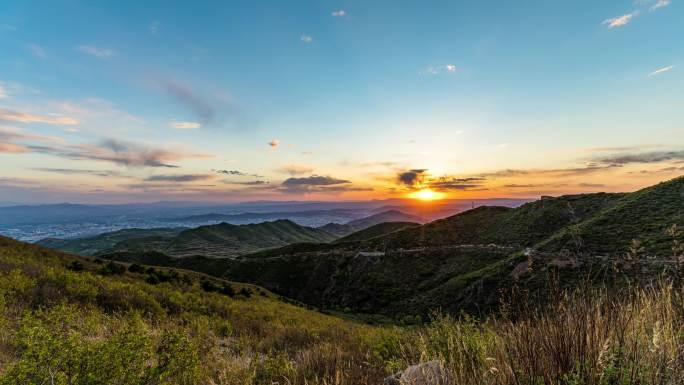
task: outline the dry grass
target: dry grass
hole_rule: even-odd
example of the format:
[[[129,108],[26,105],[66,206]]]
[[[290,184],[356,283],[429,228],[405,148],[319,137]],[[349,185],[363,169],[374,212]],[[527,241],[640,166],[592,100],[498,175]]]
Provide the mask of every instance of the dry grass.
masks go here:
[[[405,364],[437,359],[442,362],[450,373],[454,384],[584,384],[684,384],[684,291],[673,287],[670,281],[664,280],[657,284],[646,288],[625,289],[615,294],[606,289],[589,289],[559,294],[551,305],[542,309],[527,308],[514,319],[505,315],[482,323],[464,316],[457,319],[447,316],[438,316],[432,324],[423,330],[417,331],[415,341],[402,344],[402,356]]]
[[[539,308],[524,300],[505,307],[500,315],[482,321],[468,316],[437,316],[429,324],[407,328],[360,325],[284,303],[270,297],[232,298],[216,293],[204,293],[198,283],[149,285],[137,275],[103,276],[87,264],[85,271],[74,272],[64,267],[67,261],[34,248],[12,244],[0,250],[0,384],[48,384],[53,376],[64,384],[88,384],[337,385],[380,385],[385,376],[414,364],[438,360],[450,374],[449,382],[455,385],[481,384],[502,385],[575,385],[684,384],[684,288],[673,283],[680,278],[676,272],[650,286],[624,287],[618,291],[586,284],[573,291],[553,290],[549,306]],[[620,269],[638,269],[638,262],[632,254],[629,266],[622,262]],[[676,247],[672,254],[681,255],[681,248]]]

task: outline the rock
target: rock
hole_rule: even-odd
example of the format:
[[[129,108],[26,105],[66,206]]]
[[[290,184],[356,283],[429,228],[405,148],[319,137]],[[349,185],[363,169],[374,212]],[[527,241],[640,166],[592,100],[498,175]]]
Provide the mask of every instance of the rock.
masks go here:
[[[391,376],[385,378],[383,382],[383,385],[401,385],[400,382],[400,378],[403,372],[399,372]]]
[[[410,366],[406,370],[399,372],[392,376],[385,378],[384,385],[450,385],[452,384],[446,371],[439,361],[430,361],[428,362]]]

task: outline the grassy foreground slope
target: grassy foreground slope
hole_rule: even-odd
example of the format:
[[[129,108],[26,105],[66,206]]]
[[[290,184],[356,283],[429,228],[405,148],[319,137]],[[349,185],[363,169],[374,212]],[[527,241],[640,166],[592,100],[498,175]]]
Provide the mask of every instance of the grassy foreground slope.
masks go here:
[[[188,272],[131,265],[122,270],[120,265],[85,259],[0,237],[0,384],[149,385],[202,384],[239,385],[285,384],[296,385],[372,385],[400,383],[384,377],[418,363],[437,370],[430,384],[459,385],[581,384],[586,385],[626,384],[679,384],[684,376],[684,295],[668,280],[643,289],[613,291],[582,287],[572,291],[552,293],[557,300],[542,308],[527,306],[530,302],[508,302],[499,316],[479,321],[470,317],[435,316],[430,323],[408,328],[378,328],[359,325],[283,303],[268,295],[257,294],[258,288],[231,283]],[[240,292],[242,288],[250,288],[254,295],[232,294],[226,284]],[[162,277],[164,282],[146,283],[152,276]]]
[[[360,325],[284,303],[257,287],[232,283],[191,272],[105,262],[83,258],[0,237],[0,384],[263,384],[276,382],[294,384],[379,384],[386,373],[381,356],[373,352],[381,347],[385,330]]]

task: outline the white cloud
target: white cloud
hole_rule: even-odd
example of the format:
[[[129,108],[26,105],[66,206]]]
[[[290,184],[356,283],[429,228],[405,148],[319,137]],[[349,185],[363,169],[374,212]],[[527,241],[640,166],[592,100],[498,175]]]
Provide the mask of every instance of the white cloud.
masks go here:
[[[669,0],[658,0],[652,7],[651,5],[650,11],[654,11],[661,8],[667,7],[672,2]]]
[[[0,121],[10,121],[24,123],[39,123],[57,125],[76,125],[80,123],[79,120],[69,117],[56,114],[52,114],[42,115],[7,109],[0,109]]]
[[[430,66],[425,68],[418,73],[421,75],[437,75],[439,71],[438,70],[438,69],[433,66]]]
[[[186,121],[172,121],[171,123],[171,127],[177,129],[198,129],[202,127],[201,123]]]
[[[276,139],[273,139],[268,143],[270,147],[275,148],[279,146],[280,144],[280,140]]]
[[[309,43],[313,42],[313,37],[312,37],[308,35],[302,35],[300,38],[301,41],[308,44]]]
[[[634,12],[616,17],[604,20],[601,24],[608,26],[608,28],[614,28],[624,26],[628,24],[634,17],[638,16],[639,12],[635,10]]]
[[[160,23],[156,21],[154,21],[149,25],[148,29],[151,34],[156,35],[159,33],[160,25]]]
[[[45,49],[41,46],[36,44],[30,43],[27,47],[30,53],[34,56],[41,59],[45,59],[47,56]]]
[[[75,47],[76,50],[89,55],[96,57],[100,59],[106,59],[112,57],[117,53],[115,51],[107,48],[103,48],[92,46],[84,45]]]
[[[12,154],[29,152],[30,150],[26,147],[22,145],[19,144],[9,143],[0,142],[0,153],[14,153]]]
[[[675,66],[674,65],[670,65],[662,68],[660,68],[648,74],[649,77],[658,75],[669,71],[675,68]]]
[[[8,94],[5,88],[1,85],[0,86],[0,99],[7,98],[8,96]]]
[[[420,75],[437,75],[441,72],[445,71],[449,73],[453,73],[457,71],[459,69],[453,64],[445,64],[447,65],[434,66],[430,66],[426,67],[420,71],[419,72]]]
[[[344,10],[337,10],[339,11],[334,11],[330,14],[334,17],[343,17],[347,16],[347,12]]]
[[[294,176],[306,174],[310,174],[314,172],[314,168],[308,165],[290,164],[277,169],[275,170],[278,172],[288,174]]]

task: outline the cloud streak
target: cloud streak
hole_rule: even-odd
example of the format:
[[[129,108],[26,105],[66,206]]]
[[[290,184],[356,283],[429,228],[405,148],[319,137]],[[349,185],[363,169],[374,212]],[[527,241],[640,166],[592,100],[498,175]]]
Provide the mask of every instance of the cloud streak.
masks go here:
[[[100,170],[78,169],[52,168],[45,167],[39,167],[35,168],[32,168],[32,170],[43,172],[62,174],[69,175],[91,175],[103,177],[117,177],[122,175],[120,172],[112,170]]]
[[[48,115],[36,114],[13,110],[0,108],[0,121],[7,121],[23,123],[38,123],[54,125],[77,125],[81,122],[74,118],[53,114]]]
[[[301,194],[316,193],[339,193],[355,191],[369,191],[369,188],[356,187],[351,185],[352,181],[328,176],[312,175],[308,177],[289,178],[284,181],[279,188],[278,191],[289,194],[293,194],[297,193]]]
[[[198,129],[202,127],[201,123],[186,121],[172,121],[170,124],[171,127],[175,129],[180,129],[187,130]]]
[[[325,176],[311,175],[313,176],[298,178],[289,178],[284,181],[282,185],[287,187],[298,186],[325,186],[345,184],[351,183],[351,181],[342,179],[334,178],[329,176]]]
[[[658,0],[654,5],[650,7],[650,11],[654,11],[668,6],[672,2],[669,0]]]
[[[74,48],[82,53],[95,57],[99,59],[107,59],[113,57],[117,52],[111,49],[87,45],[81,45]]]
[[[25,153],[30,152],[30,149],[29,149],[24,146],[17,144],[4,142],[0,142],[0,153],[10,153],[14,154]]]
[[[189,85],[173,80],[169,80],[163,83],[164,91],[180,104],[190,109],[200,120],[202,124],[207,125],[213,123],[216,118],[216,112],[214,106],[207,100],[203,97],[197,94]]]
[[[242,176],[258,178],[262,178],[264,177],[257,174],[255,174],[245,173],[241,171],[237,170],[211,170],[214,172],[220,174],[234,176]]]
[[[634,164],[657,163],[669,161],[684,161],[684,150],[675,150],[673,151],[656,151],[628,154],[618,154],[604,157],[596,158],[595,162],[608,165],[621,166],[623,165]]]
[[[190,182],[203,181],[213,179],[214,175],[200,174],[180,174],[178,175],[156,175],[148,177],[143,181],[150,182],[179,182],[183,183],[186,182]]]
[[[674,65],[671,65],[657,69],[647,75],[650,77],[662,74],[669,71],[673,70],[675,67]]]
[[[294,176],[312,173],[314,170],[314,168],[310,166],[304,165],[290,164],[292,165],[287,165],[280,168],[276,169],[277,172],[287,174]]]
[[[630,13],[607,19],[601,23],[611,29],[624,26],[628,24],[632,19],[639,15],[639,11],[635,11]]]
[[[127,167],[150,167],[177,168],[178,166],[170,163],[184,159],[205,159],[212,156],[205,154],[193,154],[180,149],[167,149],[115,139],[107,139],[95,144],[71,144],[60,138],[49,137],[4,129],[0,129],[0,143],[2,143],[2,152],[9,153],[34,153],[45,154],[72,160],[88,160],[108,162]]]

